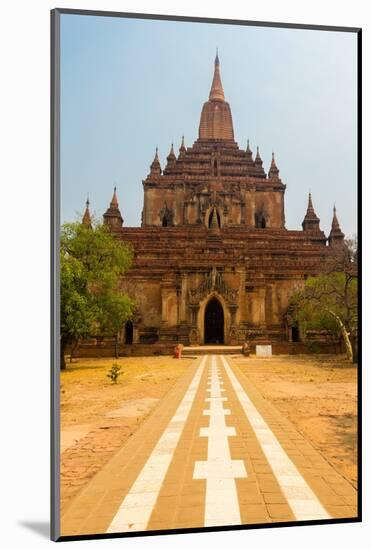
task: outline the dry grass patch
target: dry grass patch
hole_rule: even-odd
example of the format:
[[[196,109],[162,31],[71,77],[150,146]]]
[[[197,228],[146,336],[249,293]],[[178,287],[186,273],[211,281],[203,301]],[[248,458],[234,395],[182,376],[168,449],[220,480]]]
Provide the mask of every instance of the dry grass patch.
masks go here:
[[[61,507],[63,512],[71,500],[108,461],[132,434],[177,381],[187,370],[193,360],[186,358],[179,360],[166,356],[157,357],[82,359],[74,360],[72,364],[67,363],[67,369],[61,373]],[[114,362],[122,366],[122,374],[118,379],[117,384],[112,383],[107,374]]]
[[[274,356],[268,359],[251,357],[247,358],[235,358],[234,361],[248,377],[266,399],[271,401],[322,454],[335,468],[356,487],[357,481],[357,367],[347,361],[341,356],[317,355],[309,356]]]

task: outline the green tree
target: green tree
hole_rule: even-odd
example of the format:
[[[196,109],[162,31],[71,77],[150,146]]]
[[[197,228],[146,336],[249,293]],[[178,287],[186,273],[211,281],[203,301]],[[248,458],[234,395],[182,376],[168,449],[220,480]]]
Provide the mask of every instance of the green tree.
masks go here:
[[[103,333],[117,334],[119,329],[131,314],[134,305],[131,299],[119,290],[119,279],[131,265],[133,253],[130,247],[115,238],[104,224],[95,224],[92,228],[77,222],[64,224],[61,229],[60,250],[60,287],[61,315],[60,332],[61,354],[61,368],[65,368],[65,349],[67,344],[73,344],[78,341],[98,333]]]
[[[357,360],[356,344],[357,340],[358,308],[357,250],[357,244],[355,239],[351,239],[345,242],[345,246],[338,250],[323,268],[322,274],[307,279],[303,290],[297,293],[292,297],[291,302],[296,313],[296,318],[304,329],[315,328],[321,328],[326,330],[335,337],[340,334],[343,339],[346,349],[347,357],[351,360]]]

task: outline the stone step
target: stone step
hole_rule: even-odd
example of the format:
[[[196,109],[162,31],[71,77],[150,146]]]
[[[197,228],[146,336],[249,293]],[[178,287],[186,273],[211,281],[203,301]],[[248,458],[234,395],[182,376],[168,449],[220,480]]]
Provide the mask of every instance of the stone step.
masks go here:
[[[205,354],[214,355],[237,355],[243,353],[241,352],[242,346],[222,346],[224,345],[216,346],[201,345],[199,346],[185,346],[182,352],[182,356],[186,356],[207,355]]]

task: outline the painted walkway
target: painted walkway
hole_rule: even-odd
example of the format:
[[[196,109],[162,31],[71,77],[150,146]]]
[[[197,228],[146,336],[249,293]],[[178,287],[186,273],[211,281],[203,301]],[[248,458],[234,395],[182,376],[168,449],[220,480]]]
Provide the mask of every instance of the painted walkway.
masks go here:
[[[221,355],[206,355],[195,360],[187,373],[164,398],[148,419],[70,504],[61,519],[62,535],[92,534],[229,525],[233,525],[356,517],[357,492],[270,403],[266,401],[228,357]]]

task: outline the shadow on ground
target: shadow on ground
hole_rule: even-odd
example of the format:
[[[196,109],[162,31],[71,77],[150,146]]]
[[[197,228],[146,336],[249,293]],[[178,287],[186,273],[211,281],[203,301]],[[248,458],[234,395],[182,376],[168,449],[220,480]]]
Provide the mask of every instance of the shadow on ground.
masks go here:
[[[45,521],[22,521],[18,522],[18,524],[23,527],[32,531],[39,535],[43,538],[45,538],[49,539],[50,537],[50,523]]]

